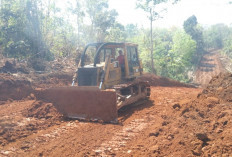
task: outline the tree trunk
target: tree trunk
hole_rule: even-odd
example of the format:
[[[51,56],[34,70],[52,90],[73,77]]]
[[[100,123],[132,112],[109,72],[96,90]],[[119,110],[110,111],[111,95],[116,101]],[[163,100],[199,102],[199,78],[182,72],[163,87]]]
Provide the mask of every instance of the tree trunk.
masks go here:
[[[77,15],[77,22],[78,32],[78,36],[77,41],[78,39],[77,44],[79,49],[80,45],[80,10],[78,10]],[[77,9],[80,9],[78,2],[78,0],[76,0],[76,5]]]
[[[152,73],[156,73],[155,70],[154,66],[153,53],[153,33],[152,24],[153,20],[152,9],[150,9],[150,25],[151,29],[150,27],[151,39],[151,59]]]

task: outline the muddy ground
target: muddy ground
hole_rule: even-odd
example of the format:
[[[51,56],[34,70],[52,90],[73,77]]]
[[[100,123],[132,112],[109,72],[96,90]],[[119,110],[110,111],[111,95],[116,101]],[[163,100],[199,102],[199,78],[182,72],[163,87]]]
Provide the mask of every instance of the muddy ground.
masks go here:
[[[135,106],[130,106],[119,112],[119,124],[109,124],[66,119],[54,108],[53,104],[36,100],[33,91],[37,88],[46,88],[56,86],[66,86],[70,84],[75,67],[73,62],[62,61],[50,63],[49,68],[42,72],[34,70],[26,65],[19,71],[17,71],[21,64],[13,65],[13,71],[0,74],[0,156],[221,156],[230,157],[232,153],[232,137],[231,133],[232,127],[232,73],[224,73],[218,74],[225,71],[217,56],[217,52],[210,52],[204,56],[196,74],[198,82],[204,88],[198,88],[164,78],[149,74],[146,74],[142,79],[150,82],[151,86],[151,94],[150,101],[144,101],[143,105]],[[24,69],[27,69],[28,74],[23,73]],[[6,68],[3,63],[2,70],[6,70]]]

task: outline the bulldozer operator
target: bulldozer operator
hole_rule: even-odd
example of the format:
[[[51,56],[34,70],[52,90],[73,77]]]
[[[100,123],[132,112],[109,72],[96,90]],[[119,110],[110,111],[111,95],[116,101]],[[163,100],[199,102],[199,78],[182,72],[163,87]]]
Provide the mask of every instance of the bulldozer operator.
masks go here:
[[[125,61],[124,56],[122,50],[120,50],[118,51],[119,55],[117,58],[118,63],[119,61],[119,66],[121,67],[121,71],[123,75],[125,71]]]

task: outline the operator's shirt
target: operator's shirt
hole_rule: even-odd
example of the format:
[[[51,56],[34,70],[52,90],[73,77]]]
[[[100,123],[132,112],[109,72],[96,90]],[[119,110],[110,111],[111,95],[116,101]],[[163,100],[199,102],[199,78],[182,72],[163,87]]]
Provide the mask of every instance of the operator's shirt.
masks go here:
[[[124,65],[125,64],[124,59],[124,55],[119,55],[117,58],[118,61],[120,65]]]

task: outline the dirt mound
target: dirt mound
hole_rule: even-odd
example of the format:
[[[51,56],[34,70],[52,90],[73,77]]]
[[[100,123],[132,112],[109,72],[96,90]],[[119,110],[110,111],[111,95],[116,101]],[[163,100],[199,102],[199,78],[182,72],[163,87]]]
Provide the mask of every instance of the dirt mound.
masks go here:
[[[61,116],[56,111],[52,104],[45,103],[37,101],[29,100],[25,100],[27,101],[19,102],[15,102],[9,103],[5,105],[0,106],[0,150],[2,145],[3,146],[4,146],[10,143],[15,142],[20,139],[29,136],[34,133],[36,133],[40,130],[43,130],[57,124],[59,125]],[[23,150],[24,150],[24,146],[21,146]]]
[[[61,86],[70,86],[72,81],[73,73],[71,72],[56,72],[54,73],[46,74],[42,74],[40,75],[36,78],[35,79],[33,83],[35,87],[44,88],[54,87]]]
[[[1,74],[0,72],[0,100],[3,101],[10,99],[19,100],[26,97],[31,94],[31,93],[33,90],[30,82],[26,80],[21,78],[17,78],[12,75],[8,74]]]
[[[34,69],[34,70],[39,71],[45,71],[46,69],[47,64],[46,63],[43,59],[39,58],[30,58],[27,63],[27,66]]]
[[[0,68],[0,72],[3,73],[16,73],[21,72],[19,73],[29,74],[29,70],[30,72],[29,68],[28,68],[22,63],[16,63],[16,62],[15,60],[11,61],[7,61],[9,60],[6,61],[4,66]]]
[[[178,140],[176,145],[181,144],[185,150],[190,150],[193,155],[200,156],[227,156],[232,153],[232,148],[231,150],[232,142],[232,138],[231,134],[232,126],[232,104],[216,104],[216,102],[212,103],[207,100],[203,101],[198,100],[186,105],[180,112],[180,116],[175,123],[176,123],[176,127],[181,128],[178,132],[180,133],[174,136],[178,136]]]
[[[183,83],[173,80],[163,77],[157,76],[153,74],[146,74],[144,75],[140,77],[139,76],[139,80],[148,81],[151,86],[156,86],[171,87],[188,87],[193,88],[194,86],[187,84]]]
[[[177,117],[174,127],[175,126],[181,129],[179,131],[179,134],[175,135],[180,137],[178,141],[186,150],[191,150],[193,155],[200,156],[229,156],[229,154],[232,154],[232,137],[231,133],[232,127],[232,92],[231,88],[232,82],[232,76],[229,72],[225,74],[221,74],[215,77],[211,80],[209,85],[205,88],[201,94],[199,94],[197,99],[189,103],[182,105],[176,104],[172,107],[176,110],[182,109],[177,113]],[[178,117],[179,113],[179,119]]]
[[[215,97],[219,99],[220,101],[225,102],[232,102],[232,73],[221,73],[217,76],[213,77],[209,83],[209,85],[203,90],[202,94],[199,95],[199,98],[203,99],[209,97]]]
[[[16,73],[17,71],[15,67],[16,62],[15,64],[15,62],[12,63],[8,61],[6,61],[4,66],[0,69],[1,72],[9,72]]]
[[[56,119],[61,117],[61,115],[51,103],[45,103],[41,101],[37,101],[32,104],[32,106],[23,114],[27,117],[32,117],[40,119],[44,118],[47,119]]]

